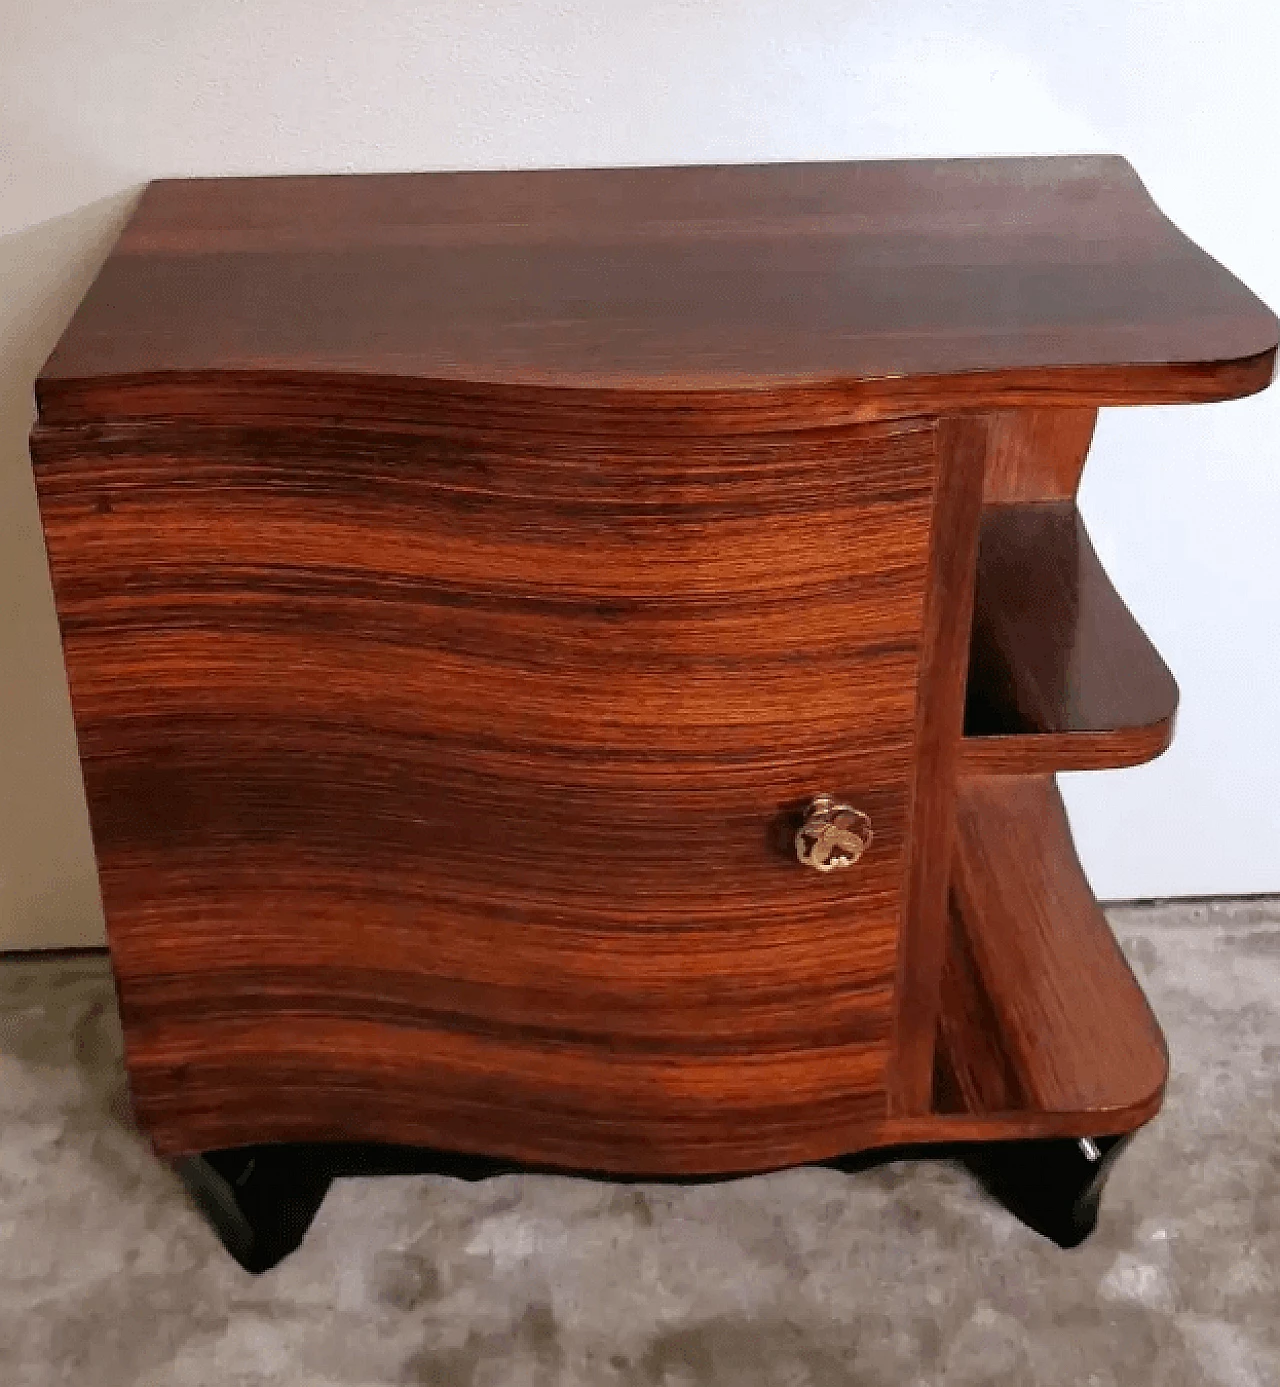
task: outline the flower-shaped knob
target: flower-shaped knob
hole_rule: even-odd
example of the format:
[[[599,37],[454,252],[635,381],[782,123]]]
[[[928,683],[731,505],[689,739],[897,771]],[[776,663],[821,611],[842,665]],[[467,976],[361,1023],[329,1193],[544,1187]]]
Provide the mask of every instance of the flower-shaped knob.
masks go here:
[[[796,856],[801,864],[825,873],[853,866],[865,852],[872,839],[871,821],[866,814],[850,805],[838,802],[832,795],[822,794],[813,800],[795,837]]]

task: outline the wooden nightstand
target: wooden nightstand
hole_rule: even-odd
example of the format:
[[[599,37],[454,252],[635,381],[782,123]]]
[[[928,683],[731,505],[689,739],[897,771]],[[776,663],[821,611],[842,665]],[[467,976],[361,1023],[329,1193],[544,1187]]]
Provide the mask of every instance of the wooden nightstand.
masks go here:
[[[695,1179],[843,1158],[884,1146],[966,1143],[992,1189],[1063,1244],[1088,1233],[1108,1161],[1160,1105],[1167,1063],[1161,1034],[1078,866],[1053,773],[1142,763],[1169,744],[1178,690],[1097,563],[1074,502],[1098,407],[1241,397],[1272,379],[1277,321],[1242,285],[1167,223],[1123,160],[1095,157],[636,170],[205,180],[153,183],[39,381],[35,466],[91,812],[137,1118],[160,1154],[180,1162],[244,1265],[268,1266],[296,1244],[335,1172],[406,1167],[478,1174],[514,1166]]]

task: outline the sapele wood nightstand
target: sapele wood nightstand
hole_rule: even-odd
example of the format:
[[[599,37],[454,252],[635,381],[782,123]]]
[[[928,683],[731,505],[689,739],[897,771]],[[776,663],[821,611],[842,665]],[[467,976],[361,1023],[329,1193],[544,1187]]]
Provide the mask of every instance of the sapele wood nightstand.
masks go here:
[[[1092,157],[631,170],[202,180],[153,183],[38,382],[35,470],[59,611],[138,1120],[161,1156],[176,1158],[244,1266],[267,1267],[298,1242],[334,1173],[413,1168],[477,1175],[514,1166],[686,1180],[849,1158],[877,1148],[961,1143],[990,1186],[1033,1225],[1068,1245],[1090,1230],[1104,1174],[1124,1138],[1158,1110],[1167,1072],[1163,1038],[1077,864],[1054,772],[1140,764],[1169,744],[1178,690],[1097,562],[1074,501],[1099,406],[1227,400],[1270,382],[1278,335],[1273,314],[1164,218],[1122,159]]]

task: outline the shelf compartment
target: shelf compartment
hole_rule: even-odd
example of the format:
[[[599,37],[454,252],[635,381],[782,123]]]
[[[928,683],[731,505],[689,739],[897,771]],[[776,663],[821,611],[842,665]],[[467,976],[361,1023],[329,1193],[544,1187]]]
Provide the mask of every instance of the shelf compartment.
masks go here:
[[[958,803],[949,946],[943,974],[934,1099],[936,1118],[975,1137],[988,1122],[996,1135],[1096,1135],[1132,1130],[1158,1111],[1167,1075],[1167,1052],[1156,1020],[1080,869],[1059,791],[1052,777],[975,777],[961,786]]]
[[[961,774],[1034,774],[1140,765],[1166,750],[1172,736],[1179,691],[1170,671],[1116,592],[1097,557],[1076,507],[1069,502],[990,505],[982,519]]]

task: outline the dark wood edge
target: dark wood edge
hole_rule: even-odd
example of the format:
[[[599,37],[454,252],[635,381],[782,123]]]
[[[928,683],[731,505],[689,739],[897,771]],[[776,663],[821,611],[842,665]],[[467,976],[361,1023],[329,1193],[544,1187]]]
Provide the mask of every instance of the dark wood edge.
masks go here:
[[[966,736],[961,748],[960,773],[965,776],[998,775],[1024,775],[1137,767],[1159,758],[1172,744],[1177,717],[1173,714],[1144,726],[1091,732],[1068,732],[996,736]]]
[[[906,1152],[937,1157],[949,1154],[939,1147],[1058,1137],[1072,1138],[1122,1135],[1139,1129],[1158,1109],[1158,1104],[1145,1116],[1116,1112],[1055,1113],[1026,1111],[986,1114],[926,1114],[894,1118],[849,1131],[849,1144],[829,1156],[801,1163],[805,1166],[841,1165],[851,1157],[864,1157],[868,1164]],[[678,1174],[596,1169],[532,1163],[474,1152],[399,1145],[337,1137],[330,1142],[280,1143],[324,1153],[323,1164],[334,1178],[421,1173],[438,1174],[466,1180],[478,1180],[506,1174],[537,1173],[622,1183],[635,1182],[689,1186],[716,1183],[800,1167],[793,1165]],[[203,1156],[205,1151],[153,1141],[153,1150],[166,1161]]]
[[[1275,374],[1277,346],[1273,342],[1252,355],[1219,361],[1117,364],[1111,367],[1054,365],[1014,370],[854,380],[779,380],[754,382],[750,388],[730,388],[712,378],[703,385],[686,371],[668,389],[652,389],[652,382],[611,381],[607,386],[563,386],[550,382],[464,382],[322,372],[291,373],[266,371],[180,372],[96,377],[87,379],[43,377],[35,383],[40,427],[186,419],[222,424],[306,419],[395,428],[434,427],[443,404],[480,406],[498,422],[508,409],[518,415],[553,405],[589,415],[641,411],[659,428],[664,411],[683,428],[722,432],[738,418],[741,427],[758,433],[774,415],[779,429],[828,426],[887,418],[978,412],[1012,408],[1097,407],[1142,404],[1213,402],[1245,397],[1267,388]],[[697,420],[687,418],[691,406],[697,406]]]
[[[375,1142],[335,1141],[331,1143],[286,1143],[209,1152],[186,1152],[162,1157],[176,1165],[192,1159],[203,1161],[257,1152],[288,1154],[310,1163],[329,1180],[427,1174],[473,1182],[514,1174],[537,1174],[621,1184],[641,1183],[659,1186],[694,1187],[750,1178],[782,1169],[806,1168],[797,1166],[706,1174],[657,1174],[592,1170],[523,1162],[475,1153]],[[807,1168],[863,1169],[899,1159],[940,1159],[965,1157],[977,1146],[988,1146],[988,1138],[960,1136],[930,1139],[903,1140],[806,1163]],[[1082,1130],[1080,1136],[1114,1137],[1128,1135],[1133,1128],[1119,1132]],[[1005,1139],[1014,1142],[1039,1138],[1016,1136]]]

